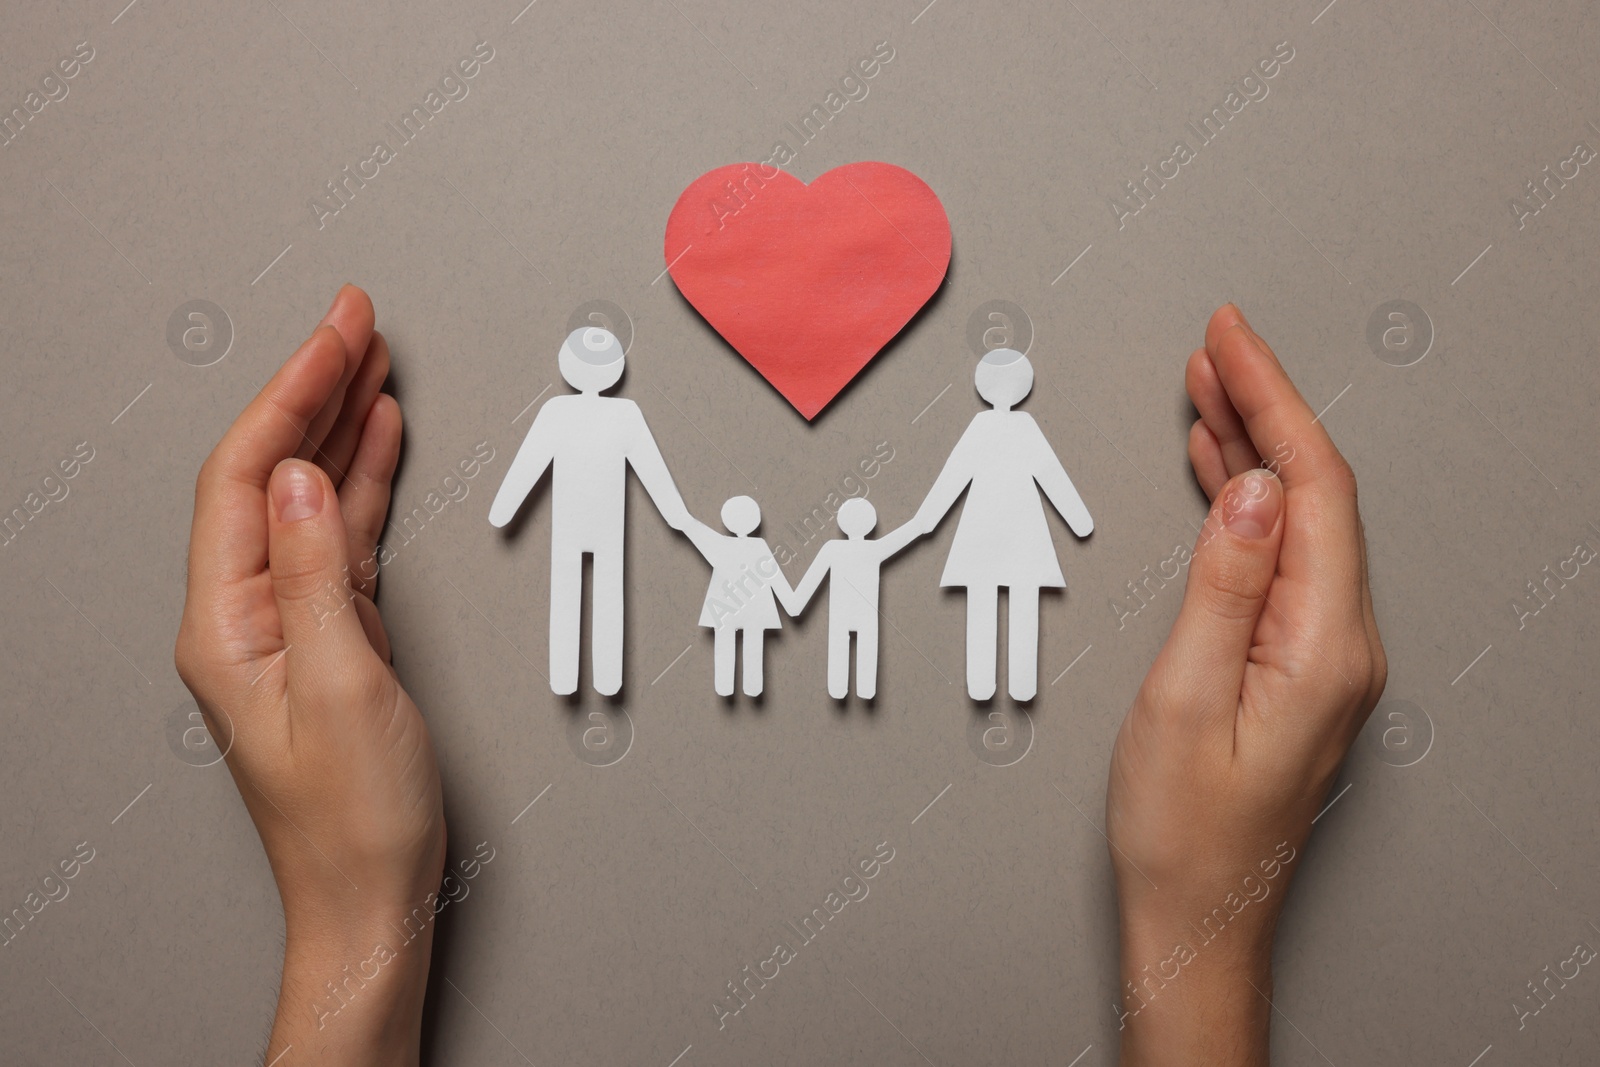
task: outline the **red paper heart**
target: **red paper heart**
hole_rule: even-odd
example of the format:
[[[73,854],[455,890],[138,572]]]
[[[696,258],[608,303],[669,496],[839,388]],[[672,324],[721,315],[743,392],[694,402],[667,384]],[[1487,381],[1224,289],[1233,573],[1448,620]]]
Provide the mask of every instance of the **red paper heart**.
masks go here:
[[[675,284],[700,314],[808,420],[814,418],[906,324],[941,285],[952,252],[949,221],[936,195],[922,180],[903,168],[880,162],[860,162],[830,170],[808,185],[778,168],[750,163],[727,165],[702,174],[683,191],[667,222],[664,252]]]

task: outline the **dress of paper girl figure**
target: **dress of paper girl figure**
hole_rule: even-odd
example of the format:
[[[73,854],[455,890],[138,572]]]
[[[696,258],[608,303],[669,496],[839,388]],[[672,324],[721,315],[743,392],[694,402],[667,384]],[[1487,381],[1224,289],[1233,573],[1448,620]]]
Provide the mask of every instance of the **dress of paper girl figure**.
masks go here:
[[[759,505],[747,495],[728,499],[721,510],[721,519],[731,535],[720,534],[693,518],[684,531],[712,567],[712,575],[699,623],[714,630],[714,677],[716,694],[726,697],[734,693],[736,643],[743,643],[742,677],[744,694],[755,698],[763,692],[763,658],[765,631],[781,627],[775,595],[788,600],[793,592],[765,539],[751,536],[761,520]]]

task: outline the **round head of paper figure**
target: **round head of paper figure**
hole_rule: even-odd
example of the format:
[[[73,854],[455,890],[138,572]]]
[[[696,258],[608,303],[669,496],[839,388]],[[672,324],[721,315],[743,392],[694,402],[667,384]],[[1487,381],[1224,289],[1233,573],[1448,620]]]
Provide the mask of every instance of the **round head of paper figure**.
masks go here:
[[[557,362],[562,376],[569,385],[585,394],[598,394],[614,386],[621,378],[625,365],[623,346],[614,334],[602,328],[589,326],[571,331],[561,348]]]
[[[736,496],[727,500],[721,510],[721,518],[724,525],[731,533],[742,537],[751,534],[760,524],[761,516],[759,506],[755,500],[748,496]]]
[[[866,499],[853,497],[843,502],[837,514],[837,521],[840,531],[850,538],[860,538],[871,532],[877,522],[877,514],[874,506]]]
[[[988,352],[979,363],[975,372],[975,386],[980,396],[998,410],[1009,410],[1027,396],[1033,385],[1033,370],[1031,364],[1021,352],[1012,349],[1000,348]]]

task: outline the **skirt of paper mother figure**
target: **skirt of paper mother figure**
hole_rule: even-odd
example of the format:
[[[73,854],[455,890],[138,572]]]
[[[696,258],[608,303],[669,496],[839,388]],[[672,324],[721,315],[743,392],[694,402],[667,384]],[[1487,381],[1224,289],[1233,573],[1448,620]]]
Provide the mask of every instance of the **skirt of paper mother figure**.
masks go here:
[[[954,541],[939,584],[946,586],[1065,587],[1065,583],[1035,478],[1060,472],[1060,463],[1034,420],[1023,412],[983,412],[975,417],[951,454],[939,479],[950,477],[970,481]]]

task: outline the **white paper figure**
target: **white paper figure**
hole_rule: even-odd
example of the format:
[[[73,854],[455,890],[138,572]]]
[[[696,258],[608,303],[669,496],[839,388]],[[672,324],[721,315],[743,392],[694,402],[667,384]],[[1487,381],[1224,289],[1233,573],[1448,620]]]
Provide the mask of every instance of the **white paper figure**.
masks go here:
[[[994,409],[975,415],[910,524],[930,534],[962,494],[970,486],[940,586],[963,586],[967,592],[967,680],[969,696],[979,701],[993,697],[996,687],[998,588],[1007,587],[1009,609],[1009,693],[1016,701],[1032,700],[1037,690],[1038,601],[1040,587],[1065,587],[1039,493],[1040,489],[1078,537],[1087,537],[1093,530],[1093,519],[1033,417],[1013,408],[1032,390],[1033,370],[1025,355],[1013,349],[995,349],[982,358],[975,371],[976,390]]]
[[[733,695],[736,643],[743,643],[742,677],[744,694],[755,698],[763,692],[763,658],[765,630],[781,628],[775,595],[787,604],[794,594],[765,539],[750,536],[760,523],[759,505],[749,496],[737,496],[726,501],[721,511],[722,520],[732,536],[721,534],[691,517],[684,531],[714,569],[699,622],[714,630],[714,681],[717,694],[724,697]]]
[[[845,537],[825,543],[789,598],[778,593],[787,613],[798,617],[826,577],[829,581],[827,692],[835,699],[842,700],[848,693],[851,634],[856,636],[856,690],[861,699],[875,698],[879,641],[878,633],[880,566],[923,532],[911,522],[880,538],[869,540],[865,536],[876,526],[876,508],[862,497],[845,500],[837,514],[838,527]]]
[[[594,326],[572,331],[560,349],[558,363],[562,377],[577,393],[552,397],[541,406],[494,499],[488,520],[496,527],[505,527],[549,468],[553,468],[549,656],[550,685],[556,694],[571,695],[578,685],[583,555],[592,556],[592,668],[594,688],[603,695],[615,695],[621,688],[623,663],[625,506],[627,471],[630,465],[668,525],[681,531],[692,521],[638,405],[629,399],[600,395],[620,381],[625,364],[622,346],[611,332]]]

